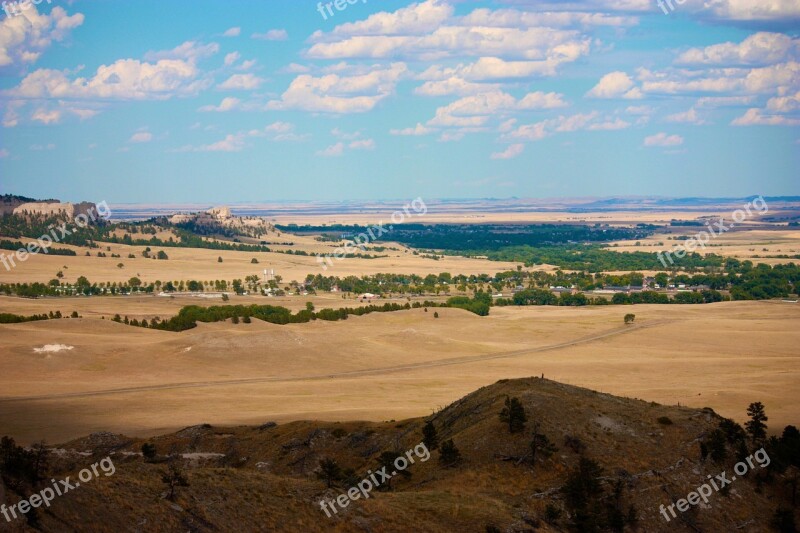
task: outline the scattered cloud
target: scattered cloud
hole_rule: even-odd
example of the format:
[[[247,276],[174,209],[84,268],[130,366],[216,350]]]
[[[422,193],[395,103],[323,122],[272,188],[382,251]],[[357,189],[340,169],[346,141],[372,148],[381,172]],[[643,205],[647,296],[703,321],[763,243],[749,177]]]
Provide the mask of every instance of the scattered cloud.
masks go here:
[[[153,137],[152,133],[145,131],[141,131],[135,133],[129,140],[130,143],[137,143],[139,144],[144,143],[148,143],[152,141]]]
[[[366,112],[371,110],[382,100],[393,94],[397,83],[409,71],[404,63],[394,63],[388,67],[376,69],[368,73],[351,76],[341,76],[337,74],[331,74],[320,77],[303,74],[295,78],[279,100],[270,101],[266,108],[273,110],[285,110],[294,109],[308,111],[341,114]]]
[[[688,123],[697,125],[701,125],[706,123],[698,114],[695,108],[692,108],[684,112],[681,112],[667,116],[666,120],[670,122],[683,123]]]
[[[0,69],[29,65],[37,62],[43,52],[50,48],[53,42],[61,42],[68,38],[72,30],[82,25],[84,21],[84,15],[79,13],[70,16],[61,6],[54,7],[49,14],[40,14],[35,5],[30,5],[22,15],[5,17],[0,23]]]
[[[596,98],[609,99],[613,98],[636,99],[642,98],[642,94],[640,90],[636,88],[633,80],[626,72],[617,71],[604,75],[596,86],[589,91],[586,96],[592,98]]]
[[[256,33],[252,34],[251,38],[256,40],[277,41],[283,41],[288,40],[289,36],[287,31],[283,29],[273,29],[263,33]]]
[[[231,27],[222,34],[225,37],[236,37],[240,36],[241,32],[241,27]]]
[[[735,126],[800,126],[800,118],[796,118],[773,114],[766,114],[761,110],[757,108],[750,108],[744,115],[733,120],[731,124]]]
[[[338,157],[343,155],[345,146],[343,142],[339,142],[337,143],[317,152],[316,151],[316,155],[322,157]]]
[[[390,129],[390,135],[409,136],[419,136],[426,135],[432,132],[432,130],[424,126],[419,122],[415,127],[411,128],[399,129]]]
[[[515,158],[523,153],[524,149],[524,144],[519,143],[510,145],[505,151],[493,153],[491,155],[491,159],[496,160],[504,160],[511,159]]]
[[[226,90],[253,90],[258,89],[265,80],[251,73],[245,74],[234,74],[225,81],[217,86],[217,89]]]
[[[683,145],[684,139],[679,135],[671,135],[662,132],[645,138],[644,142],[644,146],[649,147],[673,147]]]

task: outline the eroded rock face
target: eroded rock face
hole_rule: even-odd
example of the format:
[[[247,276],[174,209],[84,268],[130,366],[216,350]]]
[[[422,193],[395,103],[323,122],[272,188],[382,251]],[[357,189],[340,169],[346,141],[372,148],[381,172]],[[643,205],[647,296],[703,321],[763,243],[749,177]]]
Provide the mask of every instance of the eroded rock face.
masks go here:
[[[28,202],[15,207],[12,214],[20,216],[30,215],[50,217],[54,216],[72,219],[81,214],[97,216],[97,209],[96,204],[89,202],[83,202],[75,204],[71,203],[53,202]]]
[[[222,207],[216,207],[211,209],[207,211],[208,214],[219,220],[224,220],[232,218],[232,214],[229,208],[224,206]]]

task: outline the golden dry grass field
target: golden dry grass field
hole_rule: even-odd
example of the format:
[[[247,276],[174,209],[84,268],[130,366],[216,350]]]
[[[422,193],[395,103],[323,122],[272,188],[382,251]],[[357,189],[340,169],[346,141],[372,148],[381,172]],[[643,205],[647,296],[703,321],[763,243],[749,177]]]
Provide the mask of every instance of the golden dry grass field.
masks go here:
[[[87,248],[63,245],[57,247],[74,249],[78,256],[33,255],[10,270],[0,266],[0,283],[45,282],[55,278],[57,272],[62,271],[64,275],[63,281],[74,283],[79,276],[85,276],[92,282],[126,282],[132,277],[137,276],[144,282],[186,280],[208,281],[241,279],[249,275],[261,275],[264,269],[274,269],[284,282],[303,281],[308,273],[343,277],[351,275],[359,276],[380,273],[415,274],[422,276],[447,272],[469,275],[516,269],[517,263],[492,261],[459,257],[447,257],[437,260],[422,257],[395,243],[385,244],[403,251],[368,252],[372,255],[389,256],[372,259],[359,259],[333,260],[333,266],[324,271],[315,257],[266,252],[261,253],[187,248],[173,248],[151,247],[154,252],[164,250],[169,260],[147,259],[141,256],[146,247],[103,243],[100,249],[91,249],[91,256],[85,256]],[[290,248],[333,254],[336,247],[308,243],[309,239],[292,237],[288,240],[305,239],[307,244]],[[96,257],[98,250],[106,253],[109,257]],[[120,255],[120,258],[112,258],[111,253]],[[259,264],[250,263],[254,257]],[[132,253],[136,258],[127,258]]]
[[[764,401],[774,429],[800,419],[800,351],[800,305],[776,302],[737,302],[698,306],[656,306],[576,308],[493,308],[491,316],[482,318],[457,309],[438,309],[440,319],[422,309],[349,318],[346,322],[317,322],[279,326],[254,320],[252,324],[201,324],[196,329],[175,333],[136,328],[94,318],[70,319],[0,326],[0,428],[25,442],[43,438],[53,443],[100,430],[149,435],[199,423],[230,425],[306,419],[335,420],[386,420],[425,415],[482,386],[502,379],[544,374],[547,378],[615,394],[670,404],[713,408],[721,414],[742,421],[749,402]],[[81,299],[83,316],[95,316],[118,298]],[[0,308],[32,313],[42,302],[5,299]],[[150,313],[155,309],[141,298],[131,299],[131,312]],[[621,318],[629,311],[637,314],[636,325],[625,327]],[[47,345],[72,347],[59,352],[36,352]]]

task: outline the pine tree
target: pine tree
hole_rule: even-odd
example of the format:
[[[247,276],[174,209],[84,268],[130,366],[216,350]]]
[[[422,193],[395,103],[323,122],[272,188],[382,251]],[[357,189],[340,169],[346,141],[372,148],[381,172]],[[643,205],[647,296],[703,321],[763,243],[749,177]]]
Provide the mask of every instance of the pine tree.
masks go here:
[[[524,407],[518,399],[506,397],[504,407],[500,414],[500,420],[508,425],[510,433],[515,433],[523,431],[527,420]]]
[[[744,425],[747,431],[754,443],[762,442],[766,437],[766,433],[767,425],[764,423],[769,420],[765,413],[764,405],[760,402],[754,402],[756,403],[751,403],[747,410],[747,413],[751,420]]]
[[[430,450],[434,450],[438,448],[438,433],[434,425],[430,420],[425,425],[423,429],[423,444]]]
[[[320,459],[319,466],[320,464],[320,470],[317,474],[318,479],[325,481],[327,488],[332,488],[335,484],[343,479],[344,475],[342,470],[335,460],[328,458]]]
[[[453,467],[460,463],[462,458],[460,452],[451,438],[441,444],[439,452],[439,463],[446,467]]]

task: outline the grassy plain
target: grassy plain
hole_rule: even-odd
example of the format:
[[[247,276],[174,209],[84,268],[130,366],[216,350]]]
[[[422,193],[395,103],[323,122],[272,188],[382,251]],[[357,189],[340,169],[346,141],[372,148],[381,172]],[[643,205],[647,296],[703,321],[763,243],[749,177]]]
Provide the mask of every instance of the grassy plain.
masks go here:
[[[482,318],[457,309],[439,309],[439,320],[421,309],[351,318],[343,322],[318,322],[280,326],[255,321],[251,324],[202,324],[194,330],[178,333],[147,330],[89,318],[1,326],[0,427],[20,439],[59,441],[102,430],[148,435],[200,423],[225,424],[253,424],[271,420],[381,420],[423,416],[469,392],[500,379],[544,374],[547,378],[623,396],[694,407],[712,407],[721,414],[741,421],[750,401],[765,402],[773,429],[800,419],[800,392],[795,385],[800,378],[800,305],[780,302],[735,302],[700,306],[656,306],[581,308],[494,308],[491,316]],[[56,353],[37,353],[44,345],[66,345],[74,348]],[[624,327],[621,317],[630,310],[637,314],[636,326]],[[108,299],[96,298],[83,300],[107,306]]]

